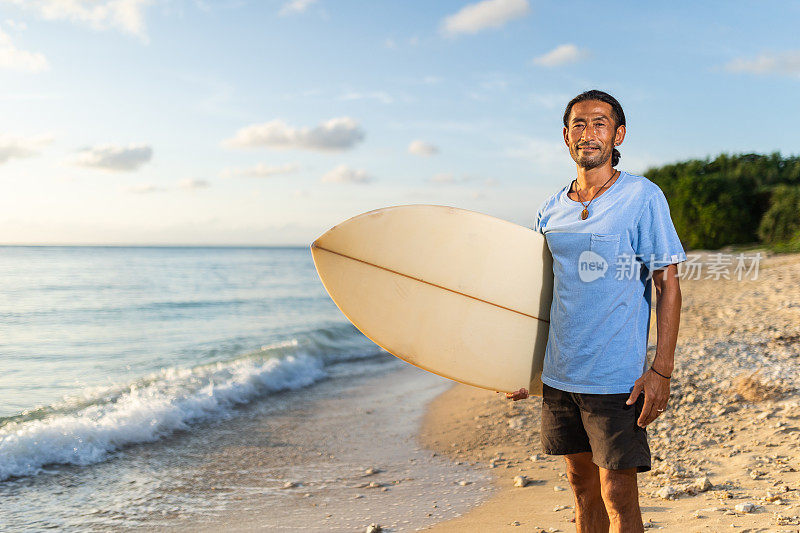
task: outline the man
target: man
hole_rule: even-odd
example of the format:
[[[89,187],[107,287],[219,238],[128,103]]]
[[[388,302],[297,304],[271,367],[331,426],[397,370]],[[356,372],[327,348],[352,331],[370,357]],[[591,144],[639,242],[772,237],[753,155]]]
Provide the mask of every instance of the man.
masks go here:
[[[544,453],[565,456],[568,478],[575,496],[577,529],[579,533],[644,531],[638,499],[637,473],[650,470],[651,462],[645,427],[667,408],[680,315],[681,297],[676,264],[686,260],[662,190],[647,178],[615,170],[626,131],[624,112],[618,101],[606,92],[594,90],[582,93],[569,102],[563,118],[563,137],[577,168],[577,178],[547,199],[539,208],[534,229],[544,234],[553,257],[554,287],[549,336],[544,360],[541,437]],[[657,294],[657,344],[652,366],[645,361],[650,323],[651,277]],[[505,394],[514,401],[528,397],[527,389]]]

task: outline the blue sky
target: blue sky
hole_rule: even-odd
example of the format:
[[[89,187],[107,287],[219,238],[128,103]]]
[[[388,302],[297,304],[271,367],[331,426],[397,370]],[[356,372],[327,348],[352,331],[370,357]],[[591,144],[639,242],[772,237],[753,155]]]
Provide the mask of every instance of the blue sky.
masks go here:
[[[575,177],[575,165],[562,141],[561,116],[568,100],[585,89],[600,88],[620,99],[628,122],[619,168],[641,174],[648,166],[724,152],[799,153],[800,46],[796,38],[800,7],[797,2],[703,2],[676,8],[673,3],[620,2],[602,6],[596,2],[538,2],[531,0],[441,1],[260,0],[0,0],[0,243],[231,244],[307,244],[330,227],[361,212],[391,205],[433,203],[472,209],[530,226],[540,201]]]

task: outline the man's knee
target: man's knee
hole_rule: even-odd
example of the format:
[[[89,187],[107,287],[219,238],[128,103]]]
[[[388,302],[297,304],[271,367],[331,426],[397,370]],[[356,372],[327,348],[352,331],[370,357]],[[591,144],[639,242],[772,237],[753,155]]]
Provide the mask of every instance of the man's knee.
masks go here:
[[[567,477],[577,496],[584,492],[596,492],[600,482],[598,468],[592,461],[592,452],[581,452],[583,453],[569,454],[565,455],[565,460],[567,468]]]
[[[634,511],[639,509],[638,497],[637,472],[636,468],[621,470],[614,470],[600,469],[601,493],[609,514],[623,514]]]

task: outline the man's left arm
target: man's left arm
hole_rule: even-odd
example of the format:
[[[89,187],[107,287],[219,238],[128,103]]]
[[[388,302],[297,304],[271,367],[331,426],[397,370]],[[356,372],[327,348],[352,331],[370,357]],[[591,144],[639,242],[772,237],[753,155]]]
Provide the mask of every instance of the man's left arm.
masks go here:
[[[657,270],[653,274],[653,280],[656,292],[657,336],[656,354],[653,361],[652,366],[656,371],[666,376],[671,376],[674,366],[674,354],[676,346],[679,327],[682,299],[677,271],[677,265],[673,264],[666,268]]]
[[[657,336],[656,353],[651,367],[636,382],[627,403],[633,404],[640,393],[645,392],[645,399],[641,414],[637,421],[638,425],[645,427],[661,414],[666,408],[670,393],[670,380],[662,376],[671,377],[674,367],[674,355],[678,333],[682,300],[676,264],[671,264],[664,268],[654,270],[652,277],[656,293]]]

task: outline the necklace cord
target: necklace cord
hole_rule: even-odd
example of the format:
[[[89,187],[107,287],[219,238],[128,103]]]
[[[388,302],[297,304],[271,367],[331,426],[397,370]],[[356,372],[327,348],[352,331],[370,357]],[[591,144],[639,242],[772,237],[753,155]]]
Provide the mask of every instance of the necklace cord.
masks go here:
[[[584,204],[580,197],[579,190],[577,187],[577,179],[574,180],[576,186],[575,191],[579,201],[584,207],[584,209],[588,209],[588,207],[597,195],[597,192],[593,195],[588,204]],[[619,171],[615,171],[612,175],[598,191],[603,189],[609,181],[615,177]]]

